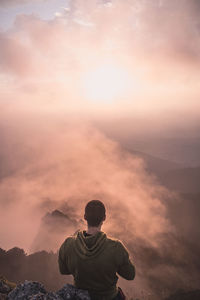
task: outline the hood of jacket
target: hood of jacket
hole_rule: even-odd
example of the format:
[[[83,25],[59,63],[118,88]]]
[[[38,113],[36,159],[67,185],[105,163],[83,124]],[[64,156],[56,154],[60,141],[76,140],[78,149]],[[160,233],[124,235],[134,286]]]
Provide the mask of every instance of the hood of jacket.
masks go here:
[[[105,233],[100,231],[94,235],[86,236],[84,235],[84,231],[79,231],[77,234],[75,241],[75,249],[77,254],[83,259],[90,259],[90,258],[98,256],[105,248],[105,243],[107,238]]]

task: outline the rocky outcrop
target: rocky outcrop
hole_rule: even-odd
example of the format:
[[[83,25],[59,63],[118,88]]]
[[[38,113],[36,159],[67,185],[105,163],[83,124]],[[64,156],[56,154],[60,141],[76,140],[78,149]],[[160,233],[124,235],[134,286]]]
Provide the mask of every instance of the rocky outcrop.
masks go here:
[[[16,286],[16,284],[7,280],[4,276],[0,276],[0,300],[6,300],[8,296],[8,295]]]
[[[46,294],[46,290],[45,290],[43,285],[37,282],[26,281],[22,284],[17,285],[15,289],[14,289],[9,293],[8,298],[9,300],[13,300],[17,299],[19,300],[32,299],[33,296],[38,295],[36,294],[42,295]]]
[[[63,299],[67,299],[82,300],[90,300],[90,299],[89,295],[87,291],[75,288],[73,285],[67,284],[56,293]]]
[[[5,294],[0,293],[0,300],[7,300],[7,295]]]
[[[0,276],[0,300],[91,300],[87,291],[78,289],[73,286],[74,285],[66,284],[61,289],[56,292],[50,292],[46,291],[43,285],[38,282],[31,281],[27,281],[27,280],[23,283],[16,286],[14,283],[10,282],[4,278]],[[186,291],[179,290],[175,293],[171,295],[164,300],[200,300],[200,290]]]
[[[8,294],[11,290],[11,288],[6,284],[2,281],[0,281],[0,293],[3,294]]]
[[[29,281],[25,281],[24,283],[17,285],[14,289],[12,286],[12,288],[4,282],[0,280],[0,300],[90,300],[90,298],[88,292],[86,291],[75,288],[73,285],[67,284],[63,286],[63,288],[56,292],[47,292],[42,284],[41,284],[37,282]]]
[[[44,294],[40,294],[40,293],[35,295],[30,298],[32,300],[63,300],[63,298],[60,298],[56,293],[50,292],[51,293]]]

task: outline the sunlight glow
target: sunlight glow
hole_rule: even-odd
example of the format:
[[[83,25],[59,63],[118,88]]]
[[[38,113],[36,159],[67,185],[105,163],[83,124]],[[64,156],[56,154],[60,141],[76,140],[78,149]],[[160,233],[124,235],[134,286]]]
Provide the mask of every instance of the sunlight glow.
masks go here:
[[[107,64],[99,67],[85,74],[84,75],[83,86],[85,95],[87,99],[95,101],[111,102],[120,98],[125,94],[126,94],[128,89],[130,85],[130,80],[128,72],[116,66]]]

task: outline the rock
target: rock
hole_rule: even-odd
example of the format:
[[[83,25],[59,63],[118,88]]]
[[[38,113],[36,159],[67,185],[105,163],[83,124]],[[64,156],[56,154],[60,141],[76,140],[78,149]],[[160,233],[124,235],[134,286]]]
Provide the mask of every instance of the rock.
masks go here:
[[[8,294],[11,290],[11,289],[7,284],[0,280],[0,293],[4,294]]]
[[[16,285],[16,284],[7,280],[4,276],[0,276],[0,300],[3,300],[8,299],[8,295],[11,291]]]
[[[90,300],[90,297],[88,291],[86,291],[78,289],[76,293],[75,299],[78,300]]]
[[[50,292],[46,294],[40,293],[37,294],[28,298],[30,300],[63,300],[63,298],[62,298],[58,295],[56,293]]]
[[[7,294],[4,294],[0,293],[0,300],[7,300],[8,296],[7,298]]]
[[[4,288],[7,287],[6,289],[8,290],[8,293],[17,286],[16,285],[14,282],[12,282],[7,280],[4,276],[0,276],[0,286],[4,286]],[[3,290],[2,292],[0,287],[0,293],[4,293]]]
[[[45,290],[43,285],[37,282],[27,281],[26,281],[22,284],[17,285],[17,287],[8,294],[8,300],[90,300],[89,293],[86,291],[75,288],[73,285],[68,284],[64,285],[64,287],[57,292],[56,293],[52,292],[48,292]]]
[[[33,299],[30,297],[32,297],[40,293],[44,295],[47,293],[43,285],[37,282],[27,281],[26,281],[22,284],[17,285],[17,287],[8,294],[8,300],[22,300]]]
[[[62,289],[61,289],[56,293],[64,300],[91,300],[88,292],[87,291],[78,289],[72,285],[68,284],[65,284]]]

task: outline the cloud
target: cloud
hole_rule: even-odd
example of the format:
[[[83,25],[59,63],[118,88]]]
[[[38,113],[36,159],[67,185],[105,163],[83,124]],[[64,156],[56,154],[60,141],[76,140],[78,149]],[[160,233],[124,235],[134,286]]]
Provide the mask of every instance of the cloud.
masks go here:
[[[195,9],[195,2],[184,2],[175,1],[171,4],[163,0],[159,5],[158,1],[116,1],[109,7],[95,4],[94,1],[88,1],[86,6],[82,1],[71,2],[68,11],[64,10],[54,20],[45,21],[35,16],[18,15],[12,30],[1,34],[1,46],[0,59],[3,75],[14,79],[4,83],[11,92],[15,87],[23,95],[17,99],[26,98],[28,91],[36,93],[39,100],[35,102],[35,106],[42,102],[44,106],[49,107],[49,101],[55,110],[60,105],[65,109],[80,110],[84,112],[98,115],[100,111],[114,112],[118,116],[122,110],[126,116],[132,111],[132,115],[141,114],[148,116],[156,111],[159,115],[164,111],[173,111],[176,116],[180,112],[190,112],[191,116],[198,111],[199,103],[199,90],[198,86],[199,70],[199,19]],[[113,104],[108,106],[93,99],[88,99],[84,89],[84,77],[106,62],[113,64],[116,69],[121,69],[129,75],[131,89],[124,91],[123,97],[119,96],[114,99]],[[76,102],[76,108],[72,104]]]
[[[45,199],[52,199],[56,205],[65,200],[69,205],[78,207],[81,219],[84,204],[89,198],[101,197],[115,215],[121,205],[121,211],[117,219],[123,221],[127,227],[132,226],[138,228],[136,236],[146,240],[150,243],[157,244],[157,237],[163,231],[168,230],[167,220],[165,218],[165,209],[159,198],[162,193],[162,188],[153,183],[152,179],[145,172],[142,161],[127,154],[122,155],[119,146],[92,127],[88,127],[82,123],[74,125],[64,125],[52,122],[47,116],[48,127],[41,119],[38,127],[33,120],[32,125],[21,118],[20,125],[14,130],[6,130],[6,136],[15,136],[15,139],[8,139],[7,150],[1,152],[4,162],[4,174],[10,174],[2,178],[1,187],[1,204],[8,212],[8,216],[5,212],[1,219],[3,223],[7,221],[13,213],[18,221],[24,216],[24,222],[28,223],[33,212],[38,210]],[[19,225],[21,232],[19,236],[15,233],[16,243],[20,242],[27,246],[32,240],[33,234],[28,234],[28,243],[25,238],[21,242],[21,234],[26,235],[27,225]],[[15,157],[14,161],[9,161],[13,148],[12,143],[18,145],[15,150]],[[132,213],[135,218],[128,220],[127,215],[132,207],[134,207]],[[41,209],[39,216],[43,215],[45,211]],[[26,123],[26,130],[22,129]],[[33,230],[33,233],[37,229],[37,225]],[[125,198],[126,204],[122,204]],[[151,219],[151,227],[148,226]],[[14,226],[11,232],[15,231]],[[1,228],[6,228],[2,224]]]
[[[7,7],[19,5],[29,3],[33,3],[33,1],[29,0],[0,0],[0,7]],[[38,2],[43,2],[47,0],[45,0],[35,0]]]
[[[30,74],[30,73],[33,69],[32,63],[31,60],[32,59],[29,53],[29,49],[18,40],[13,37],[9,38],[9,37],[2,33],[2,35],[0,32],[0,41],[1,45],[0,54],[0,64],[1,68],[5,73],[9,73],[10,72],[17,75],[17,76],[21,76],[23,77],[26,75]]]

